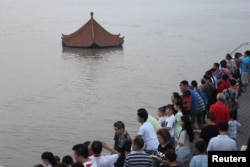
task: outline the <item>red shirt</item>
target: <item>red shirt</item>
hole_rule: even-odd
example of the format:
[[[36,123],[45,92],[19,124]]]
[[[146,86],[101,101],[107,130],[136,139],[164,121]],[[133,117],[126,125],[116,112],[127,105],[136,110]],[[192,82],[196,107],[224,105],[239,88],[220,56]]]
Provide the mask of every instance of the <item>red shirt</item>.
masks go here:
[[[215,102],[217,103],[211,105],[209,111],[209,112],[214,114],[215,116],[215,122],[217,126],[220,123],[218,122],[224,121],[228,122],[230,119],[230,113],[229,109],[223,102],[219,101]]]
[[[230,87],[230,83],[227,79],[227,81],[224,81],[219,84],[218,89],[218,93],[220,93],[225,89],[229,88]]]

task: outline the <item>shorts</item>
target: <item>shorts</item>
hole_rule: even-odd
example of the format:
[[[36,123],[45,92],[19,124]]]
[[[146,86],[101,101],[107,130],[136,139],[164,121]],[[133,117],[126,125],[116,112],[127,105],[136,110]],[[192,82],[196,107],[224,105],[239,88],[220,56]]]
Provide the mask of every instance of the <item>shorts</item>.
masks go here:
[[[198,108],[195,108],[190,111],[191,116],[190,114],[191,118],[191,124],[193,124],[197,123],[197,116]]]
[[[203,124],[204,116],[206,114],[203,114],[207,111],[200,111],[202,112],[198,112],[197,115],[197,123],[199,124]]]
[[[241,76],[241,80],[242,84],[248,84],[249,80],[248,82],[248,77],[249,73],[247,72],[242,72]]]

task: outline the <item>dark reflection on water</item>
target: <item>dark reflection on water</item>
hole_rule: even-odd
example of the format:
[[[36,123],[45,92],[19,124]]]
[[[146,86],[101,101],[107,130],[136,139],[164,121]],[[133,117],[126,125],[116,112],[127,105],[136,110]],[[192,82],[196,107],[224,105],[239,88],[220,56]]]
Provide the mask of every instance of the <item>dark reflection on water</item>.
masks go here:
[[[76,48],[62,47],[62,56],[64,59],[73,58],[71,57],[91,58],[99,58],[105,56],[112,55],[117,54],[115,55],[119,55],[123,54],[123,47],[104,48]]]

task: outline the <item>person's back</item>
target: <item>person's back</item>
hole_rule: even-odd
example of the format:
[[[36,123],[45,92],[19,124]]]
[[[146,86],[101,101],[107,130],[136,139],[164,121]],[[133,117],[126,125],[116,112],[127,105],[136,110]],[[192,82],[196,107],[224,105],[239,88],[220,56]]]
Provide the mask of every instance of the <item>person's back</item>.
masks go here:
[[[156,150],[158,146],[159,143],[158,142],[156,134],[152,125],[150,122],[145,122],[139,129],[139,130],[138,134],[142,136],[145,141],[147,151],[148,150]]]
[[[219,122],[224,121],[229,121],[230,119],[230,111],[228,107],[224,104],[225,99],[225,95],[222,93],[218,93],[217,98],[217,102],[210,107],[209,112],[214,114],[215,116],[215,122],[218,126]]]
[[[138,136],[134,138],[132,144],[133,151],[129,154],[128,155],[125,160],[124,167],[153,167],[153,160],[151,156],[143,151],[144,141],[141,137]]]
[[[217,125],[215,123],[215,118],[214,114],[210,113],[207,113],[205,117],[206,126],[205,126],[201,129],[200,138],[200,139],[204,140],[204,141],[206,145],[207,147],[208,145],[208,144],[211,138],[216,137],[219,133],[219,129]]]
[[[219,130],[217,125],[208,125],[204,127],[203,127],[200,134],[200,138],[203,139],[206,144],[207,147],[208,145],[208,144],[211,138],[215,137],[219,134]]]
[[[113,167],[115,162],[116,162],[120,155],[120,153],[107,145],[105,142],[95,141],[93,141],[91,145],[91,149],[93,153],[93,157],[92,157],[95,163],[98,167]],[[101,155],[102,149],[103,148],[109,151],[110,151],[111,155]]]
[[[112,167],[113,165],[116,161],[118,157],[116,154],[112,154],[114,155],[102,155],[98,157],[93,157],[94,162],[98,165],[96,166],[105,167]]]
[[[152,157],[148,154],[144,152],[136,152],[135,151],[131,152],[126,158],[126,160],[124,166],[125,167],[152,167],[153,162]]]
[[[139,123],[141,123],[141,125],[139,129],[138,135],[142,137],[144,139],[146,146],[146,151],[150,152],[155,151],[157,150],[159,143],[157,139],[156,133],[151,123],[149,122],[147,122],[148,117],[148,113],[147,112],[144,108],[139,108],[137,112],[137,118]]]
[[[236,143],[233,139],[229,138],[228,133],[228,122],[224,121],[223,121],[219,123],[219,129],[220,133],[217,137],[213,137],[210,141],[207,148],[207,151],[235,151],[237,150]]]
[[[229,126],[229,132],[228,133],[229,137],[235,140],[237,136],[237,132],[238,126],[242,126],[241,125],[238,121],[232,119],[228,122]]]

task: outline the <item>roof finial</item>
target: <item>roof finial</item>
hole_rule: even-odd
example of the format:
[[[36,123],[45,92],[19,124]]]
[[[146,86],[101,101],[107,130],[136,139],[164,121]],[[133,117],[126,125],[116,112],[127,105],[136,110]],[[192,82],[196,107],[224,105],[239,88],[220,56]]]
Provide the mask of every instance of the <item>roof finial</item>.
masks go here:
[[[93,12],[91,12],[90,15],[91,15],[91,19],[93,19]]]

